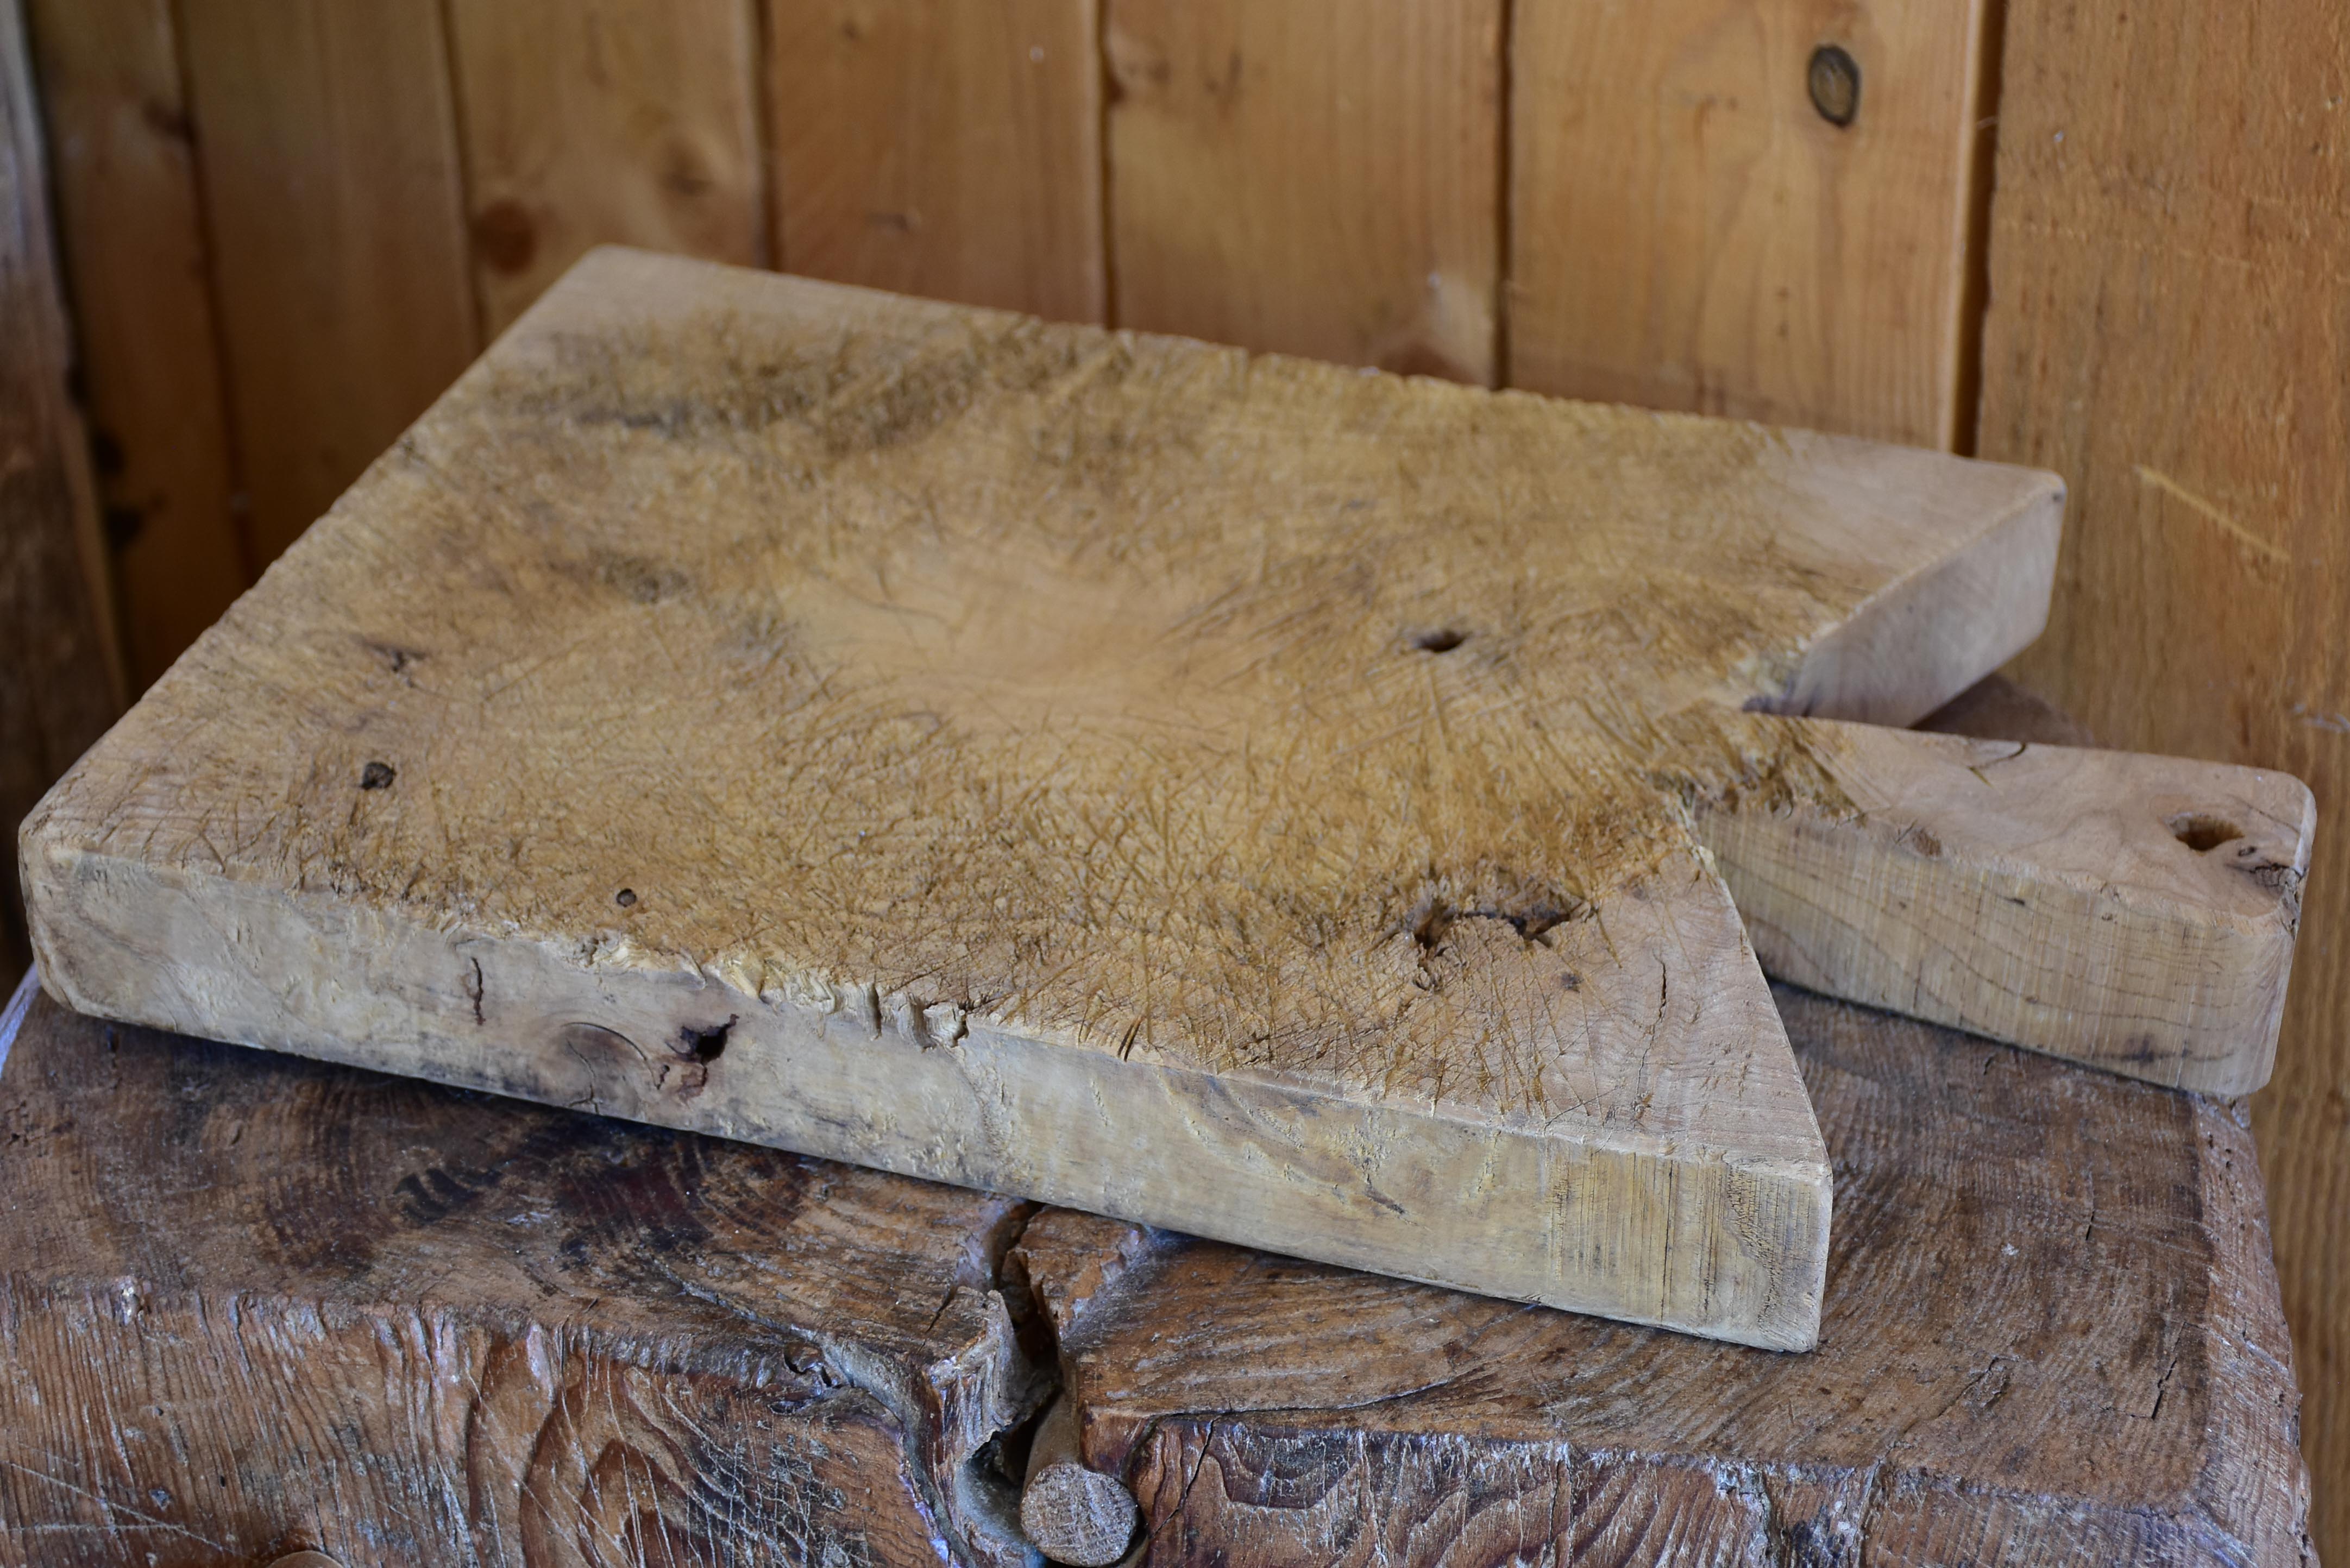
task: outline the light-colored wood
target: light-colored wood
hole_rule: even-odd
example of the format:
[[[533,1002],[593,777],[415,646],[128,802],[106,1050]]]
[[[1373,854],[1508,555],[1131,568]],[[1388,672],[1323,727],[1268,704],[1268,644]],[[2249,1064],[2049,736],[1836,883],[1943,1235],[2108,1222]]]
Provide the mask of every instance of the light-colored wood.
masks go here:
[[[2350,13],[2329,0],[2253,0],[2221,10],[2178,0],[2010,0],[1991,237],[1981,444],[1987,453],[2057,467],[2077,485],[2078,522],[2068,528],[2053,629],[2021,670],[2112,742],[2296,773],[2313,784],[2321,813],[2303,911],[2303,946],[2272,1085],[2253,1107],[2274,1207],[2277,1256],[2310,1400],[2304,1430],[2317,1487],[2314,1539],[2326,1562],[2350,1562]]]
[[[498,333],[593,244],[613,241],[746,265],[766,260],[763,163],[755,105],[755,0],[454,0],[448,13],[463,134],[474,275],[486,333]]]
[[[1101,321],[1106,314],[1097,5],[1086,0],[768,0],[768,99],[778,193],[775,250],[785,269],[800,274],[1075,321]]]
[[[1086,1468],[1079,1453],[1079,1413],[1075,1403],[1056,1399],[1039,1423],[1033,1437],[1021,1500],[1020,1516],[1023,1532],[1050,1562],[1077,1568],[1107,1568],[1126,1555],[1139,1518],[1135,1499],[1119,1480]]]
[[[223,378],[174,20],[167,0],[30,0],[26,8],[49,135],[59,246],[69,296],[79,304],[74,326],[99,461],[97,474],[121,608],[129,676],[137,690],[148,685],[253,579],[235,510]]]
[[[2050,476],[1844,440],[1471,389],[974,311],[629,252],[598,251],[546,297],[57,792],[26,830],[47,981],[83,1009],[791,1147],[1482,1291],[1777,1346],[1809,1344],[1827,1233],[1828,1170],[1738,917],[1690,829],[1688,800],[1835,791],[1779,721],[1737,711],[1814,687],[1908,718],[1946,700],[1945,622],[2036,626],[2045,582],[2002,606],[1920,591],[1981,582],[1970,561],[2050,548],[2059,491]],[[1888,613],[1916,631],[1914,663],[1880,634]]]
[[[28,50],[16,0],[0,0],[0,822],[16,822],[120,711],[123,696],[84,428],[68,393],[69,342],[51,243],[42,142]],[[12,984],[30,953],[13,854],[0,874],[0,981]]]
[[[1708,810],[1699,831],[1717,858],[1763,969],[1773,977],[2175,1086],[2229,1096],[2251,1093],[2268,1080],[2289,975],[2315,810],[2308,788],[2291,777],[2213,763],[1805,721],[1805,746],[1844,797],[1835,809],[1763,804]]]
[[[2309,1476],[2294,1447],[2293,1355],[2278,1304],[2253,1144],[2240,1108],[2038,1059],[1991,1043],[1783,989],[1779,1002],[1839,1177],[1837,1230],[1820,1348],[1810,1357],[1773,1356],[1537,1312],[1170,1236],[1146,1236],[1058,1210],[1037,1215],[1006,1261],[1059,1324],[1066,1394],[1085,1410],[1086,1462],[1134,1483],[1157,1565],[1382,1563],[1400,1568],[1663,1568],[1697,1563],[1797,1568],[1882,1563],[2022,1568],[2055,1563],[2308,1568]]]
[[[1966,263],[1979,130],[1984,0],[1659,0],[1646,4],[1523,4],[1515,6],[1512,63],[1510,380],[1531,389],[1747,417],[1948,449],[1966,415],[1961,386],[1971,355]],[[1841,47],[1861,71],[1857,115],[1839,128],[1814,106],[1807,67],[1820,46]]]
[[[1112,94],[1107,123],[1110,232],[1118,325],[1489,385],[1496,378],[1503,77],[1503,0],[1402,0],[1372,7],[1329,0],[1268,5],[1238,0],[1108,0],[1105,42]]]
[[[188,0],[179,13],[226,362],[234,433],[249,500],[247,529],[258,562],[267,562],[301,533],[465,366],[479,346],[466,254],[461,177],[440,0]]]

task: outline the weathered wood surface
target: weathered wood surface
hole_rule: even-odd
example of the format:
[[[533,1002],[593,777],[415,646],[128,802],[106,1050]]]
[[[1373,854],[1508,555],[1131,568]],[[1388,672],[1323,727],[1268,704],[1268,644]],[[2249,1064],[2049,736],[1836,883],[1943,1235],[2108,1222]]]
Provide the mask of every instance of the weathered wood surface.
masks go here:
[[[1705,810],[1698,829],[1717,858],[1764,971],[1780,979],[2161,1083],[2220,1095],[2248,1094],[2268,1081],[2292,961],[2316,811],[2308,788],[2282,774],[2128,753],[1914,733],[1859,725],[1814,724],[1811,752],[1841,795],[1835,808]]]
[[[2010,0],[1991,231],[1980,446],[1984,454],[2056,467],[2076,484],[2051,633],[2021,669],[2113,743],[2284,769],[2312,783],[2321,825],[2304,909],[2303,956],[2287,1010],[2275,1081],[2252,1113],[2272,1194],[2279,1268],[2310,1395],[2308,1427],[2321,1547],[2331,1562],[2350,1562],[2350,10],[2334,0],[2244,0],[2223,9],[2180,0]]]
[[[722,1562],[1016,1563],[1007,1480],[1056,1368],[1077,1403],[1080,1451],[1141,1495],[1149,1561],[1477,1563],[2303,1563],[2306,1480],[2293,1449],[2296,1401],[2248,1136],[2230,1108],[1787,991],[1780,995],[1838,1168],[1839,1234],[1822,1348],[1794,1358],[1412,1286],[822,1162],[78,1018],[26,992],[31,1013],[0,1076],[0,1554],[44,1563],[244,1565],[313,1545],[351,1568]]]
[[[2242,1109],[2081,1070],[1954,1033],[1783,989],[1778,996],[1837,1169],[1837,1221],[1820,1347],[1808,1357],[1779,1356],[1373,1278],[1052,1210],[1030,1223],[1012,1260],[1050,1303],[1066,1282],[1124,1262],[1115,1284],[1062,1310],[1061,1361],[1089,1466],[1129,1480],[1143,1506],[1151,1563],[2311,1563],[2290,1347],[2275,1293],[2257,1164]]]
[[[123,697],[84,428],[68,393],[70,348],[50,233],[41,135],[25,36],[15,0],[0,0],[0,823],[16,822],[119,712]],[[12,985],[30,956],[13,850],[0,871],[0,983]]]
[[[0,1073],[0,1558],[45,1564],[252,1564],[307,1545],[351,1568],[776,1562],[854,1565],[1022,1562],[1014,1491],[984,1446],[1039,1406],[1050,1378],[1020,1347],[993,1278],[1029,1210],[1014,1201],[824,1162],[78,1018],[26,990],[29,1013]]]
[[[1121,1480],[1084,1465],[1079,1442],[1079,1412],[1071,1402],[1056,1399],[1048,1407],[1031,1437],[1021,1498],[1020,1521],[1023,1532],[1051,1562],[1076,1568],[1107,1568],[1128,1555],[1139,1518],[1134,1498]]]
[[[1689,818],[1706,801],[1836,811],[1841,795],[1804,722],[1739,711],[1784,705],[1908,721],[1941,703],[2037,631],[2060,493],[2050,476],[1830,438],[1476,390],[896,298],[635,253],[600,252],[547,296],[159,687],[27,826],[46,979],[83,1010],[728,1134],[1424,1279],[1784,1347],[1810,1341],[1827,1227],[1828,1169],[1752,953]]]

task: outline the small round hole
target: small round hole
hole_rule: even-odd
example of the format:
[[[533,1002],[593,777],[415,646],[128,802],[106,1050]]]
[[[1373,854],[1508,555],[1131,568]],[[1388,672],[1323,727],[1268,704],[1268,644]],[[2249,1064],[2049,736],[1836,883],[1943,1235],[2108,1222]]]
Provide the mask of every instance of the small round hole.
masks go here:
[[[2189,848],[2199,853],[2204,853],[2245,836],[2242,829],[2226,818],[2206,814],[2189,813],[2172,817],[2168,825],[2176,838]]]
[[[359,778],[359,787],[363,790],[371,791],[388,788],[394,781],[397,773],[390,765],[380,761],[370,761],[365,764]]]
[[[1446,628],[1421,633],[1412,639],[1414,646],[1422,650],[1436,653],[1444,653],[1458,648],[1467,639],[1468,634],[1461,630]]]
[[[638,897],[632,889],[624,888],[616,894],[615,901],[621,908],[632,908],[638,901]]]

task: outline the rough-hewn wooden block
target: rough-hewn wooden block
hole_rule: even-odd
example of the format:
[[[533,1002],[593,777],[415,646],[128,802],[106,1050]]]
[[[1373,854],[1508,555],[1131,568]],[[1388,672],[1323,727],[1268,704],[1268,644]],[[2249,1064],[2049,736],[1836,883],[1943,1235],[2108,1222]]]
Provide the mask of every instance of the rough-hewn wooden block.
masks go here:
[[[1827,1166],[1752,952],[1690,820],[1709,802],[1838,810],[1843,794],[1805,725],[1742,707],[1912,720],[2022,646],[2041,622],[2060,493],[2050,476],[1820,436],[1478,390],[921,302],[629,252],[603,252],[518,325],[51,797],[26,830],[47,979],[83,1010],[764,1141],[1482,1291],[1786,1347],[1811,1340],[1828,1218]]]
[[[817,1564],[1023,1563],[1012,1488],[985,1446],[1037,1407],[1049,1388],[993,1289],[997,1261],[1031,1210],[1022,1203],[743,1145],[640,1127],[78,1018],[28,989],[0,1078],[0,1558],[49,1565],[160,1562],[240,1568],[309,1545],[351,1568],[781,1562]]]
[[[1816,722],[1807,728],[1812,755],[1838,789],[1834,805],[1702,807],[1698,830],[1716,857],[1763,969],[1774,977],[2168,1085],[2222,1095],[2246,1095],[2268,1081],[2290,973],[2316,808],[2300,781],[2272,772],[2127,753]]]
[[[2241,1108],[2075,1069],[1956,1033],[1781,988],[1777,995],[1837,1172],[1837,1225],[1818,1350],[1796,1359],[1482,1300],[1050,1210],[1030,1223],[1010,1262],[1061,1322],[1060,1355],[1089,1466],[1131,1481],[1151,1537],[1150,1563],[1969,1563],[2308,1564],[2308,1477],[2295,1449],[2297,1395],[2272,1263],[2258,1168]]]
[[[1153,1564],[1193,1561],[1457,1563],[2303,1563],[2306,1479],[2293,1449],[2297,1404],[2248,1137],[2229,1108],[1786,991],[1779,994],[1837,1172],[1839,1219],[1821,1349],[1799,1359],[1394,1282],[805,1158],[80,1019],[26,991],[29,1015],[0,1070],[0,1558],[64,1564],[161,1562],[235,1568],[315,1545],[350,1568],[741,1562],[1015,1563],[1010,1496],[1032,1417],[1059,1370],[1085,1461],[1139,1495]]]

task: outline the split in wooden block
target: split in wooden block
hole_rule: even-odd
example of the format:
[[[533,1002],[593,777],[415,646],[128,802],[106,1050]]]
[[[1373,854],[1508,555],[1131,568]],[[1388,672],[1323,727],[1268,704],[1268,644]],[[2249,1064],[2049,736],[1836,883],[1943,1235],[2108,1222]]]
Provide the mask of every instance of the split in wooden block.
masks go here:
[[[1943,752],[1784,714],[1914,721],[2028,643],[2043,620],[2062,495],[2051,476],[1825,436],[1479,391],[619,252],[598,253],[533,309],[53,793],[25,829],[26,875],[47,982],[82,1010],[782,1146],[1404,1276],[1782,1348],[1814,1337],[1831,1204],[1828,1163],[1778,1017],[1708,841],[1738,877],[1783,891],[1855,883],[1826,928],[1765,920],[1823,983],[1889,992],[1900,980],[1837,929],[1973,883],[1887,877],[1867,846],[1887,810],[1913,810],[1953,847],[1947,863],[2061,888],[2047,912],[2097,906],[2074,862],[1898,783],[1900,757]],[[1932,977],[1975,922],[1915,914],[1903,963],[1958,1022],[2128,1054],[2084,1009],[2159,978],[2153,914],[2014,1007]],[[2268,993],[2244,977],[2206,987],[2165,1026],[2184,1061]],[[2245,940],[2207,945],[2214,963],[2282,963],[2244,879],[2223,884]]]

